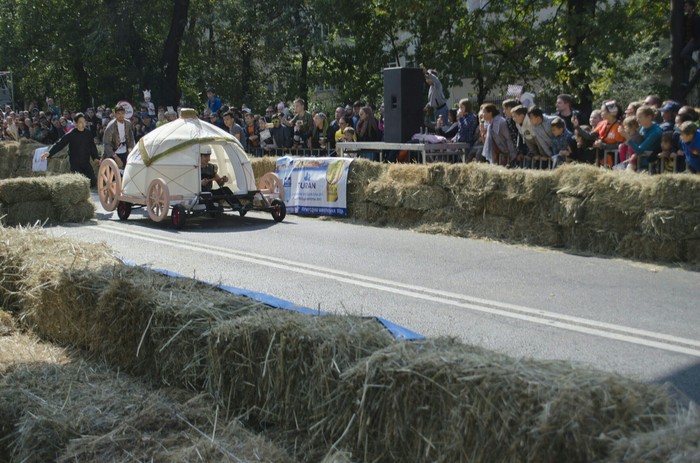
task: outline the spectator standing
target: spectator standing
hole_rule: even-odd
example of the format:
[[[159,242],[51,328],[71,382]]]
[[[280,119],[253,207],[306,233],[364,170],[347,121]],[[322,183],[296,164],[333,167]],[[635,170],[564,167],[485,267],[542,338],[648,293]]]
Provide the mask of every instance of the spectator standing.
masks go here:
[[[457,120],[457,110],[451,108],[448,112],[448,117],[447,121],[443,123],[442,119],[438,119],[436,133],[444,137],[449,141],[453,139],[457,134],[459,129],[459,123]]]
[[[612,166],[613,162],[613,158],[609,153],[618,149],[619,145],[625,141],[625,137],[620,132],[620,122],[623,112],[621,107],[616,101],[612,100],[603,104],[601,108],[601,114],[603,119],[594,130],[598,134],[598,138],[593,145],[599,152],[603,165]]]
[[[255,154],[255,151],[260,147],[259,132],[259,128],[256,122],[256,118],[252,113],[250,109],[246,108],[243,110],[244,114],[244,130],[247,142],[247,151],[252,154]]]
[[[467,97],[459,101],[459,107],[457,115],[459,127],[458,132],[455,140],[460,143],[465,143],[469,145],[467,151],[469,151],[475,142],[475,133],[477,132],[479,125],[479,121],[476,114],[473,111],[471,102]]]
[[[656,112],[654,108],[650,106],[644,105],[637,110],[637,120],[640,126],[639,133],[643,139],[638,143],[633,141],[625,131],[620,133],[627,139],[627,143],[634,153],[630,161],[631,170],[635,170],[646,167],[640,160],[642,155],[646,152],[650,153],[648,162],[652,162],[656,160],[660,151],[660,142],[663,132],[660,127],[655,121]]]
[[[340,141],[344,140],[344,132],[347,127],[352,127],[352,120],[351,116],[345,116],[339,120],[339,127],[338,131],[336,131],[334,136],[336,143]]]
[[[552,165],[554,168],[570,160],[570,157],[575,147],[575,142],[572,134],[566,127],[565,121],[561,117],[557,116],[552,119],[551,125],[552,137],[552,144],[553,148],[552,153]]]
[[[428,95],[428,104],[434,109],[434,121],[436,121],[439,116],[443,115],[443,121],[447,121],[447,110],[448,110],[442,84],[438,77],[437,71],[433,69],[427,69],[421,64],[420,66],[424,73],[425,82],[429,86]]]
[[[640,126],[635,116],[627,116],[623,121],[621,130],[620,131],[625,138],[638,144],[642,142],[642,137],[639,131]],[[634,152],[626,141],[625,143],[620,144],[619,149],[619,158],[621,162],[628,161],[633,156]]]
[[[219,112],[212,112],[209,118],[209,122],[214,125],[225,131],[227,131],[228,130],[222,119],[219,116]]]
[[[207,103],[206,108],[208,108],[211,112],[215,112],[220,110],[222,106],[220,99],[216,95],[213,88],[209,87],[207,90]]]
[[[532,106],[528,111],[528,117],[533,135],[534,143],[528,144],[528,148],[533,152],[533,161],[535,156],[539,157],[542,160],[550,161],[553,150],[551,124],[553,117],[546,115],[538,106]],[[527,136],[525,133],[524,135],[527,143]]]
[[[229,133],[238,139],[242,143],[240,144],[245,148],[247,143],[245,137],[245,132],[243,128],[236,122],[234,118],[234,114],[230,111],[226,111],[223,115],[223,121]]]
[[[61,116],[61,112],[60,108],[56,105],[53,98],[49,97],[46,101],[47,101],[47,111],[49,111],[55,116]]]
[[[510,135],[505,118],[500,113],[496,106],[490,102],[481,106],[481,111],[483,114],[484,121],[487,127],[482,154],[483,157],[491,163],[506,166],[510,165],[511,161],[515,160],[517,154]]]
[[[509,99],[502,102],[503,115],[506,120],[507,125],[511,139],[516,149],[516,161],[523,161],[527,152],[527,147],[514,119],[513,120],[512,109],[520,105],[520,101],[516,99]]]
[[[104,145],[104,151],[103,158],[113,158],[120,167],[125,166],[128,154],[135,145],[134,135],[132,123],[125,118],[125,108],[121,106],[117,106],[114,111],[115,115],[115,119],[111,120],[105,129],[103,141]]]
[[[574,127],[572,122],[573,110],[573,97],[568,94],[561,94],[557,96],[556,103],[556,109],[557,111],[555,115],[561,118],[565,122],[566,128],[569,132],[573,133]]]
[[[345,114],[345,110],[343,106],[338,106],[335,111],[335,118],[329,125],[328,133],[334,135],[329,138],[328,142],[331,150],[334,150],[336,146],[336,134],[340,128],[340,122],[343,118]]]
[[[682,148],[685,155],[687,170],[694,174],[700,173],[700,131],[697,124],[692,121],[685,121],[680,128],[680,136],[682,143]]]
[[[378,122],[373,113],[372,109],[368,106],[364,106],[360,111],[359,116],[360,118],[357,124],[356,134],[358,142],[376,142],[381,141],[381,134],[378,126]],[[377,153],[373,152],[364,152],[361,156],[371,160],[377,160]]]
[[[659,125],[664,132],[670,132],[674,131],[675,127],[675,119],[681,107],[681,105],[675,101],[670,100],[665,102],[663,106],[659,110],[661,113],[663,122]]]
[[[50,147],[49,151],[41,157],[48,160],[67,145],[70,153],[68,154],[71,171],[86,176],[90,181],[91,187],[95,187],[97,183],[93,167],[90,163],[91,159],[97,161],[99,156],[92,134],[86,127],[85,116],[81,113],[77,113],[75,117],[75,127],[61,138],[57,143]]]
[[[324,113],[320,112],[313,116],[313,127],[310,136],[307,141],[308,148],[318,150],[327,148],[328,132],[328,127],[326,117]]]
[[[270,132],[272,136],[273,143],[277,149],[283,149],[291,147],[291,138],[288,131],[286,127],[282,126],[282,119],[285,117],[283,113],[280,113],[273,116],[272,121],[272,128],[270,128]]]
[[[143,115],[142,113],[142,121],[144,129],[144,135],[149,133],[154,130],[155,130],[156,126],[152,116],[148,113],[144,113]]]
[[[306,141],[311,131],[313,122],[311,114],[306,111],[306,103],[302,98],[297,98],[294,102],[294,110],[295,114],[293,118],[289,120],[284,120],[283,122],[286,126],[294,129],[294,143],[302,146],[306,146]],[[301,122],[298,125],[297,122]]]

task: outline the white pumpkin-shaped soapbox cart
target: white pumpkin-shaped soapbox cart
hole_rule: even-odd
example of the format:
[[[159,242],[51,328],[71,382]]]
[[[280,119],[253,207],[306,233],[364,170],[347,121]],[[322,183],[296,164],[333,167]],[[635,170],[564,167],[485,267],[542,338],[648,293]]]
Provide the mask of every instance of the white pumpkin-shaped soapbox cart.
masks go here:
[[[275,221],[280,222],[286,217],[283,186],[279,178],[275,173],[266,173],[256,185],[250,161],[238,140],[227,132],[207,122],[198,120],[195,110],[183,109],[179,119],[168,123],[145,135],[130,152],[122,176],[116,162],[112,159],[103,159],[98,172],[98,193],[103,208],[108,211],[116,210],[120,220],[127,220],[133,208],[145,207],[152,221],[161,222],[170,214],[172,225],[177,228],[183,227],[188,216],[204,214],[215,215],[221,214],[225,207],[237,212],[243,217],[250,210],[269,212]],[[210,163],[217,165],[217,178],[228,177],[226,185],[232,194],[225,194],[202,191],[200,155],[203,144],[211,151]]]

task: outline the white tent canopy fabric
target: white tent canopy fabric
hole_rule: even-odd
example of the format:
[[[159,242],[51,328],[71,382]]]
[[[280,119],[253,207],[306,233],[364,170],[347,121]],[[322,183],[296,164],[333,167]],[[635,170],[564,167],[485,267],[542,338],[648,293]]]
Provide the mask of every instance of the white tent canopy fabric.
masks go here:
[[[198,119],[194,110],[183,109],[179,119],[165,124],[144,136],[131,151],[128,156],[122,183],[122,191],[124,195],[145,197],[149,185],[155,178],[162,178],[167,184],[171,197],[182,198],[172,202],[192,203],[201,192],[200,151],[202,145],[209,145],[212,154],[210,163],[217,165],[219,177],[228,176],[229,180],[227,186],[236,194],[246,194],[257,189],[250,161],[238,140],[232,135],[209,123]]]

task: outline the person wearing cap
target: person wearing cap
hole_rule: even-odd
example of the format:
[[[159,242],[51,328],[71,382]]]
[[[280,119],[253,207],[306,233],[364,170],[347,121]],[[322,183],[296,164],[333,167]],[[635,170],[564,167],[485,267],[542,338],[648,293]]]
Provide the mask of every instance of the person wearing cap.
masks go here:
[[[220,110],[222,106],[220,99],[216,95],[213,88],[209,87],[206,92],[207,96],[207,104],[206,106],[212,113]]]
[[[90,181],[91,188],[97,186],[97,181],[94,170],[90,162],[92,160],[98,161],[99,155],[91,132],[86,129],[86,121],[83,113],[77,113],[74,118],[75,123],[75,127],[59,139],[41,158],[45,160],[50,158],[67,146],[69,151],[68,154],[71,172],[79,173],[87,177]]]
[[[106,127],[103,138],[104,150],[103,159],[112,158],[121,169],[126,163],[128,154],[135,145],[135,141],[132,123],[125,118],[125,108],[121,106],[117,106],[114,111],[115,115],[115,119],[111,120]]]
[[[212,210],[216,210],[214,203],[225,199],[233,208],[235,206],[230,198],[233,194],[231,190],[224,185],[229,181],[228,176],[218,177],[218,165],[210,163],[212,153],[210,145],[200,145],[200,162],[201,184],[201,191],[204,193],[211,193],[211,197],[205,200],[208,209]],[[215,182],[219,188],[213,188]]]
[[[219,116],[219,112],[212,112],[210,115],[209,122],[225,131],[228,131],[228,129],[224,123]]]
[[[152,131],[155,130],[156,126],[153,116],[146,112],[147,113],[143,113],[141,117],[144,129],[144,135],[147,134]]]
[[[659,110],[661,113],[663,121],[660,125],[661,128],[664,132],[673,131],[675,127],[675,119],[681,107],[681,106],[678,102],[671,100],[667,100],[664,104]]]

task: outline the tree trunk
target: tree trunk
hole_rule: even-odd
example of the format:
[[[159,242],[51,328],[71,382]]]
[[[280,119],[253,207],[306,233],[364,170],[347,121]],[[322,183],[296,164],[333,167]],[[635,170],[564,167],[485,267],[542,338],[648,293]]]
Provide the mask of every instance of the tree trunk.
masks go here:
[[[79,100],[81,111],[93,105],[91,103],[91,97],[88,84],[88,74],[84,66],[84,63],[81,57],[76,55],[73,60],[73,66],[75,74]],[[79,53],[76,49],[75,53]]]
[[[672,98],[681,104],[685,103],[687,90],[680,84],[687,83],[688,75],[684,75],[689,70],[686,70],[680,55],[684,45],[684,0],[671,0],[671,37],[672,41],[671,54],[671,88]]]
[[[308,103],[308,69],[309,55],[307,51],[302,47],[301,58],[301,67],[299,83],[299,96],[303,99]]]
[[[179,67],[180,47],[187,23],[190,0],[173,0],[173,14],[169,33],[164,45],[163,52],[161,57],[160,64],[162,71],[161,77],[162,83],[161,87],[163,103],[166,106],[177,106],[179,102],[179,87],[178,83]]]
[[[566,23],[568,26],[568,42],[566,47],[566,51],[569,58],[569,62],[575,62],[574,66],[569,76],[568,86],[577,94],[579,102],[578,109],[584,114],[589,115],[593,108],[593,94],[589,84],[589,79],[586,68],[582,67],[580,63],[576,63],[576,58],[579,57],[581,44],[585,39],[588,33],[586,29],[585,25],[589,18],[594,18],[596,11],[596,1],[592,0],[567,0],[567,8]]]

